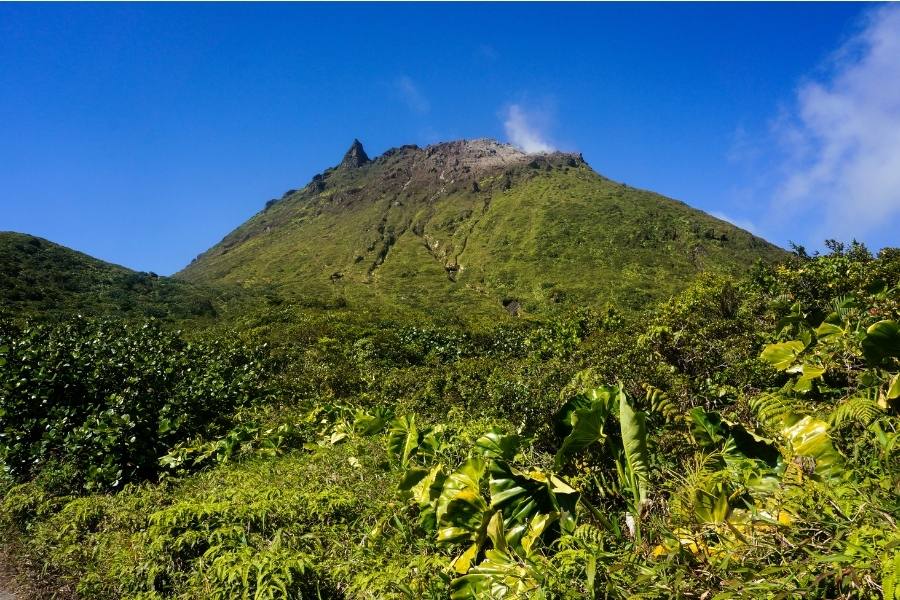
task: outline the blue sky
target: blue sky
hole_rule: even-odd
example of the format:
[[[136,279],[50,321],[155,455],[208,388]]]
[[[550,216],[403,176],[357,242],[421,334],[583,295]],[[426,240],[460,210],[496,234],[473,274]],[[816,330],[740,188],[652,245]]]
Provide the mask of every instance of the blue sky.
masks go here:
[[[312,175],[336,163],[356,136],[373,156],[397,145],[490,136],[538,150],[548,147],[579,151],[599,173],[634,186],[652,189],[738,223],[785,247],[790,240],[817,248],[826,237],[859,238],[875,248],[900,242],[900,7],[868,4],[624,4],[432,4],[428,5],[142,4],[0,4],[0,229],[28,232],[136,269],[172,274],[283,191],[304,185]]]

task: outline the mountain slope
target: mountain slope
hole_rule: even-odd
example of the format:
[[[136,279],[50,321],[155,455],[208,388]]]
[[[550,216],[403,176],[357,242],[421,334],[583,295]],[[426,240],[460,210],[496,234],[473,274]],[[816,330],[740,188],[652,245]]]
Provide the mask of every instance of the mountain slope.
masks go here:
[[[0,232],[0,312],[6,311],[19,316],[30,314],[44,315],[77,311],[84,314],[129,314],[167,318],[210,316],[215,314],[211,295],[186,282],[135,271],[99,260],[41,238],[15,232]]]
[[[508,312],[538,313],[560,307],[613,304],[634,309],[678,290],[698,273],[707,270],[733,272],[744,270],[758,259],[777,260],[784,252],[756,236],[674,200],[619,184],[596,174],[579,155],[561,153],[530,155],[490,140],[448,142],[424,148],[404,145],[370,161],[356,140],[340,165],[317,176],[302,190],[289,192],[243,224],[175,276],[191,282],[231,282],[247,286],[272,285],[285,297],[308,296],[346,297],[350,302],[431,314],[498,315]]]

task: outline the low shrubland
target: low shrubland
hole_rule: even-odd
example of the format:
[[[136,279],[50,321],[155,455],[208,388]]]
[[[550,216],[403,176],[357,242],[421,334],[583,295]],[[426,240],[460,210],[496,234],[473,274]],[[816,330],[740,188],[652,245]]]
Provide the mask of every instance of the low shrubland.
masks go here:
[[[827,256],[798,255],[780,267],[760,266],[743,280],[708,275],[672,299],[636,316],[585,311],[548,320],[472,329],[367,320],[349,311],[280,305],[204,331],[173,332],[160,325],[77,319],[55,324],[5,323],[0,330],[0,434],[4,467],[0,524],[55,590],[86,598],[658,598],[805,597],[896,598],[900,592],[900,461],[898,454],[900,386],[900,252],[886,249],[874,258],[862,246],[833,244]]]

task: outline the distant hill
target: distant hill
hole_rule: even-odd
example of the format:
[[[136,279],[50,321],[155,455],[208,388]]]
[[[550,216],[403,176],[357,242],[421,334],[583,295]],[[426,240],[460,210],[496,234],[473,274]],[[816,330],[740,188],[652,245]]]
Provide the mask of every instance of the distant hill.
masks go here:
[[[485,139],[444,143],[426,147],[402,146],[371,160],[356,140],[339,165],[315,176],[305,187],[268,202],[262,210],[174,276],[184,281],[206,284],[235,283],[245,287],[266,286],[283,298],[307,297],[342,298],[355,305],[422,314],[494,317],[510,314],[535,314],[578,306],[614,305],[633,310],[674,293],[702,271],[741,273],[758,260],[774,261],[787,255],[781,249],[741,229],[674,200],[609,180],[595,172],[578,154],[559,153],[531,155],[504,144]]]
[[[82,253],[34,236],[10,232],[0,232],[0,311],[17,316],[78,312],[91,315],[118,314],[180,319],[216,315],[212,293],[187,283],[149,273],[139,272],[98,260]]]

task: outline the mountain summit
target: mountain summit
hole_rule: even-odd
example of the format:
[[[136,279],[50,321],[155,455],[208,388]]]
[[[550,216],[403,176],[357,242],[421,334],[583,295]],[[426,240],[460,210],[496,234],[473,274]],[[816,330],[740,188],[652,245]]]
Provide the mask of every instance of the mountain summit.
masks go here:
[[[369,158],[364,149],[362,144],[358,139],[354,139],[353,143],[345,155],[341,163],[341,167],[355,168],[359,167],[369,162]]]
[[[247,287],[262,286],[282,297],[339,297],[361,307],[392,308],[431,316],[445,312],[464,317],[553,311],[564,307],[608,305],[635,309],[682,288],[703,271],[734,272],[744,270],[758,259],[775,260],[784,252],[752,234],[677,201],[613,181],[596,173],[577,153],[528,154],[512,146],[487,139],[445,142],[421,148],[414,145],[392,148],[371,161],[357,139],[338,166],[313,177],[309,185],[275,200],[176,275],[184,280],[206,283],[229,282]]]

